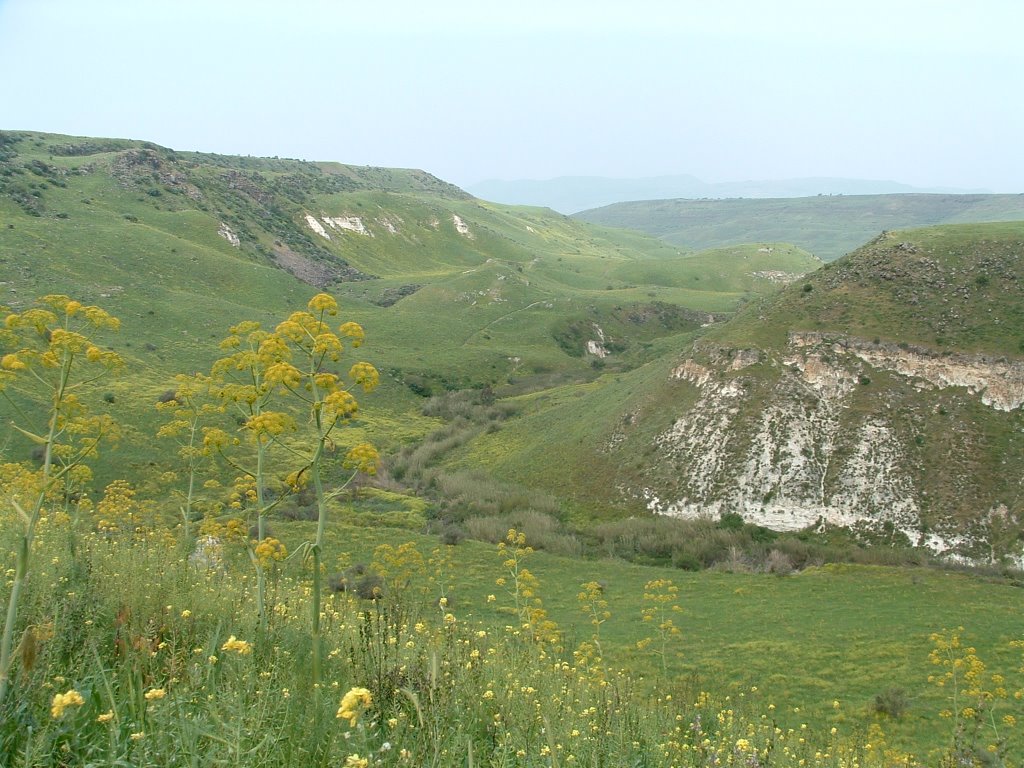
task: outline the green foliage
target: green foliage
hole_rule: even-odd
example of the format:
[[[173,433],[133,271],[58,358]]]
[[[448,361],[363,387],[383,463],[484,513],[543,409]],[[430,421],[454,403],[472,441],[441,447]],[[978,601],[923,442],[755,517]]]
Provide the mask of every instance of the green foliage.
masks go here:
[[[875,696],[873,708],[876,712],[892,718],[899,719],[903,717],[909,705],[909,698],[905,689],[901,687],[890,687],[883,692]]]

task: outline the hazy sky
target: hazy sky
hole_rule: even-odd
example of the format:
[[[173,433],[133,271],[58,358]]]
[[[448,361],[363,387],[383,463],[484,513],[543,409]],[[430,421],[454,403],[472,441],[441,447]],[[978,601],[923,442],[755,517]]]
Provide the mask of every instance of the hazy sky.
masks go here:
[[[1020,0],[699,0],[544,0],[396,0],[0,0],[0,128],[145,139],[178,149],[422,168],[463,186],[488,178],[547,178],[563,175],[647,176],[689,173],[709,181],[829,176],[894,180],[910,184],[1024,192],[1024,7]]]

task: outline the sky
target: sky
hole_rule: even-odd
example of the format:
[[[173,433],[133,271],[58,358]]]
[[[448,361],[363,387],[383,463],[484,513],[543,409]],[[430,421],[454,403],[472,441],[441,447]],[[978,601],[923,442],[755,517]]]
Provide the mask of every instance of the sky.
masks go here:
[[[432,0],[0,0],[0,128],[150,140],[169,148],[423,169],[465,187],[486,179],[542,179],[579,174],[625,178],[686,174],[711,182],[820,176],[891,180],[918,186],[1024,192],[1024,4],[1017,0],[846,0],[633,0],[625,3],[602,0]]]

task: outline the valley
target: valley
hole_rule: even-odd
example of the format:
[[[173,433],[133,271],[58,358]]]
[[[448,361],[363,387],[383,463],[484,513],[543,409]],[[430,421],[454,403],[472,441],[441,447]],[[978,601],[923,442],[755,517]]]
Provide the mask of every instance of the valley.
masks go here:
[[[1008,766],[1022,754],[1019,733],[987,724],[1017,711],[1024,514],[1024,226],[1013,196],[895,196],[869,225],[857,197],[788,201],[662,201],[564,216],[547,209],[487,203],[424,171],[185,152],[139,141],[0,132],[0,304],[4,305],[1,477],[6,606],[23,612],[7,622],[4,679],[25,698],[0,696],[3,754],[30,754],[29,728],[68,685],[83,699],[42,729],[38,764],[65,749],[77,759],[160,765],[208,754],[239,764],[341,761],[371,752],[379,765],[454,764],[475,753],[490,765],[533,764],[677,764],[665,754],[738,761],[779,749],[778,765],[931,765],[950,753],[949,691],[928,678],[976,654],[990,663],[970,715],[955,701],[958,746],[985,751],[990,741]],[[85,328],[81,309],[51,298],[52,323],[36,299],[57,294],[118,317],[90,328],[75,365],[121,359],[112,372],[51,393],[42,384],[58,369],[42,351]],[[358,400],[325,434],[318,388],[343,380]],[[374,693],[364,719],[334,713],[337,697],[364,684]],[[289,323],[314,327],[303,387],[269,363],[297,365],[306,341]],[[375,387],[345,371],[366,359],[380,375]],[[217,554],[196,567],[197,541],[209,538]],[[636,702],[651,716],[645,725],[623,712]],[[94,428],[117,440],[81,447]],[[234,742],[223,734],[223,719],[241,723]],[[831,228],[802,239],[823,215]],[[284,354],[262,332],[296,345]],[[217,364],[252,343],[251,356]],[[309,730],[309,751],[293,737]]]

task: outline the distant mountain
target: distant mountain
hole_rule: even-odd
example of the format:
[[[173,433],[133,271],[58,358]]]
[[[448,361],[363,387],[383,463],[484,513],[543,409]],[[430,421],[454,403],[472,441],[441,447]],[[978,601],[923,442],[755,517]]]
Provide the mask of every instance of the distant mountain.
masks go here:
[[[545,206],[562,213],[569,214],[618,202],[683,198],[697,199],[805,197],[819,195],[855,195],[909,193],[983,193],[987,190],[967,190],[947,188],[920,188],[891,181],[820,177],[794,179],[708,183],[690,175],[673,175],[656,177],[625,179],[591,176],[569,176],[543,180],[486,180],[465,188],[472,194],[480,198],[508,204]]]
[[[687,249],[720,248],[748,242],[789,242],[813,253],[824,261],[831,261],[887,230],[944,224],[1024,220],[1024,194],[1002,195],[905,194],[819,196],[798,198],[705,200],[685,199],[652,200],[620,203],[575,214],[574,218],[597,224],[640,231]]]

